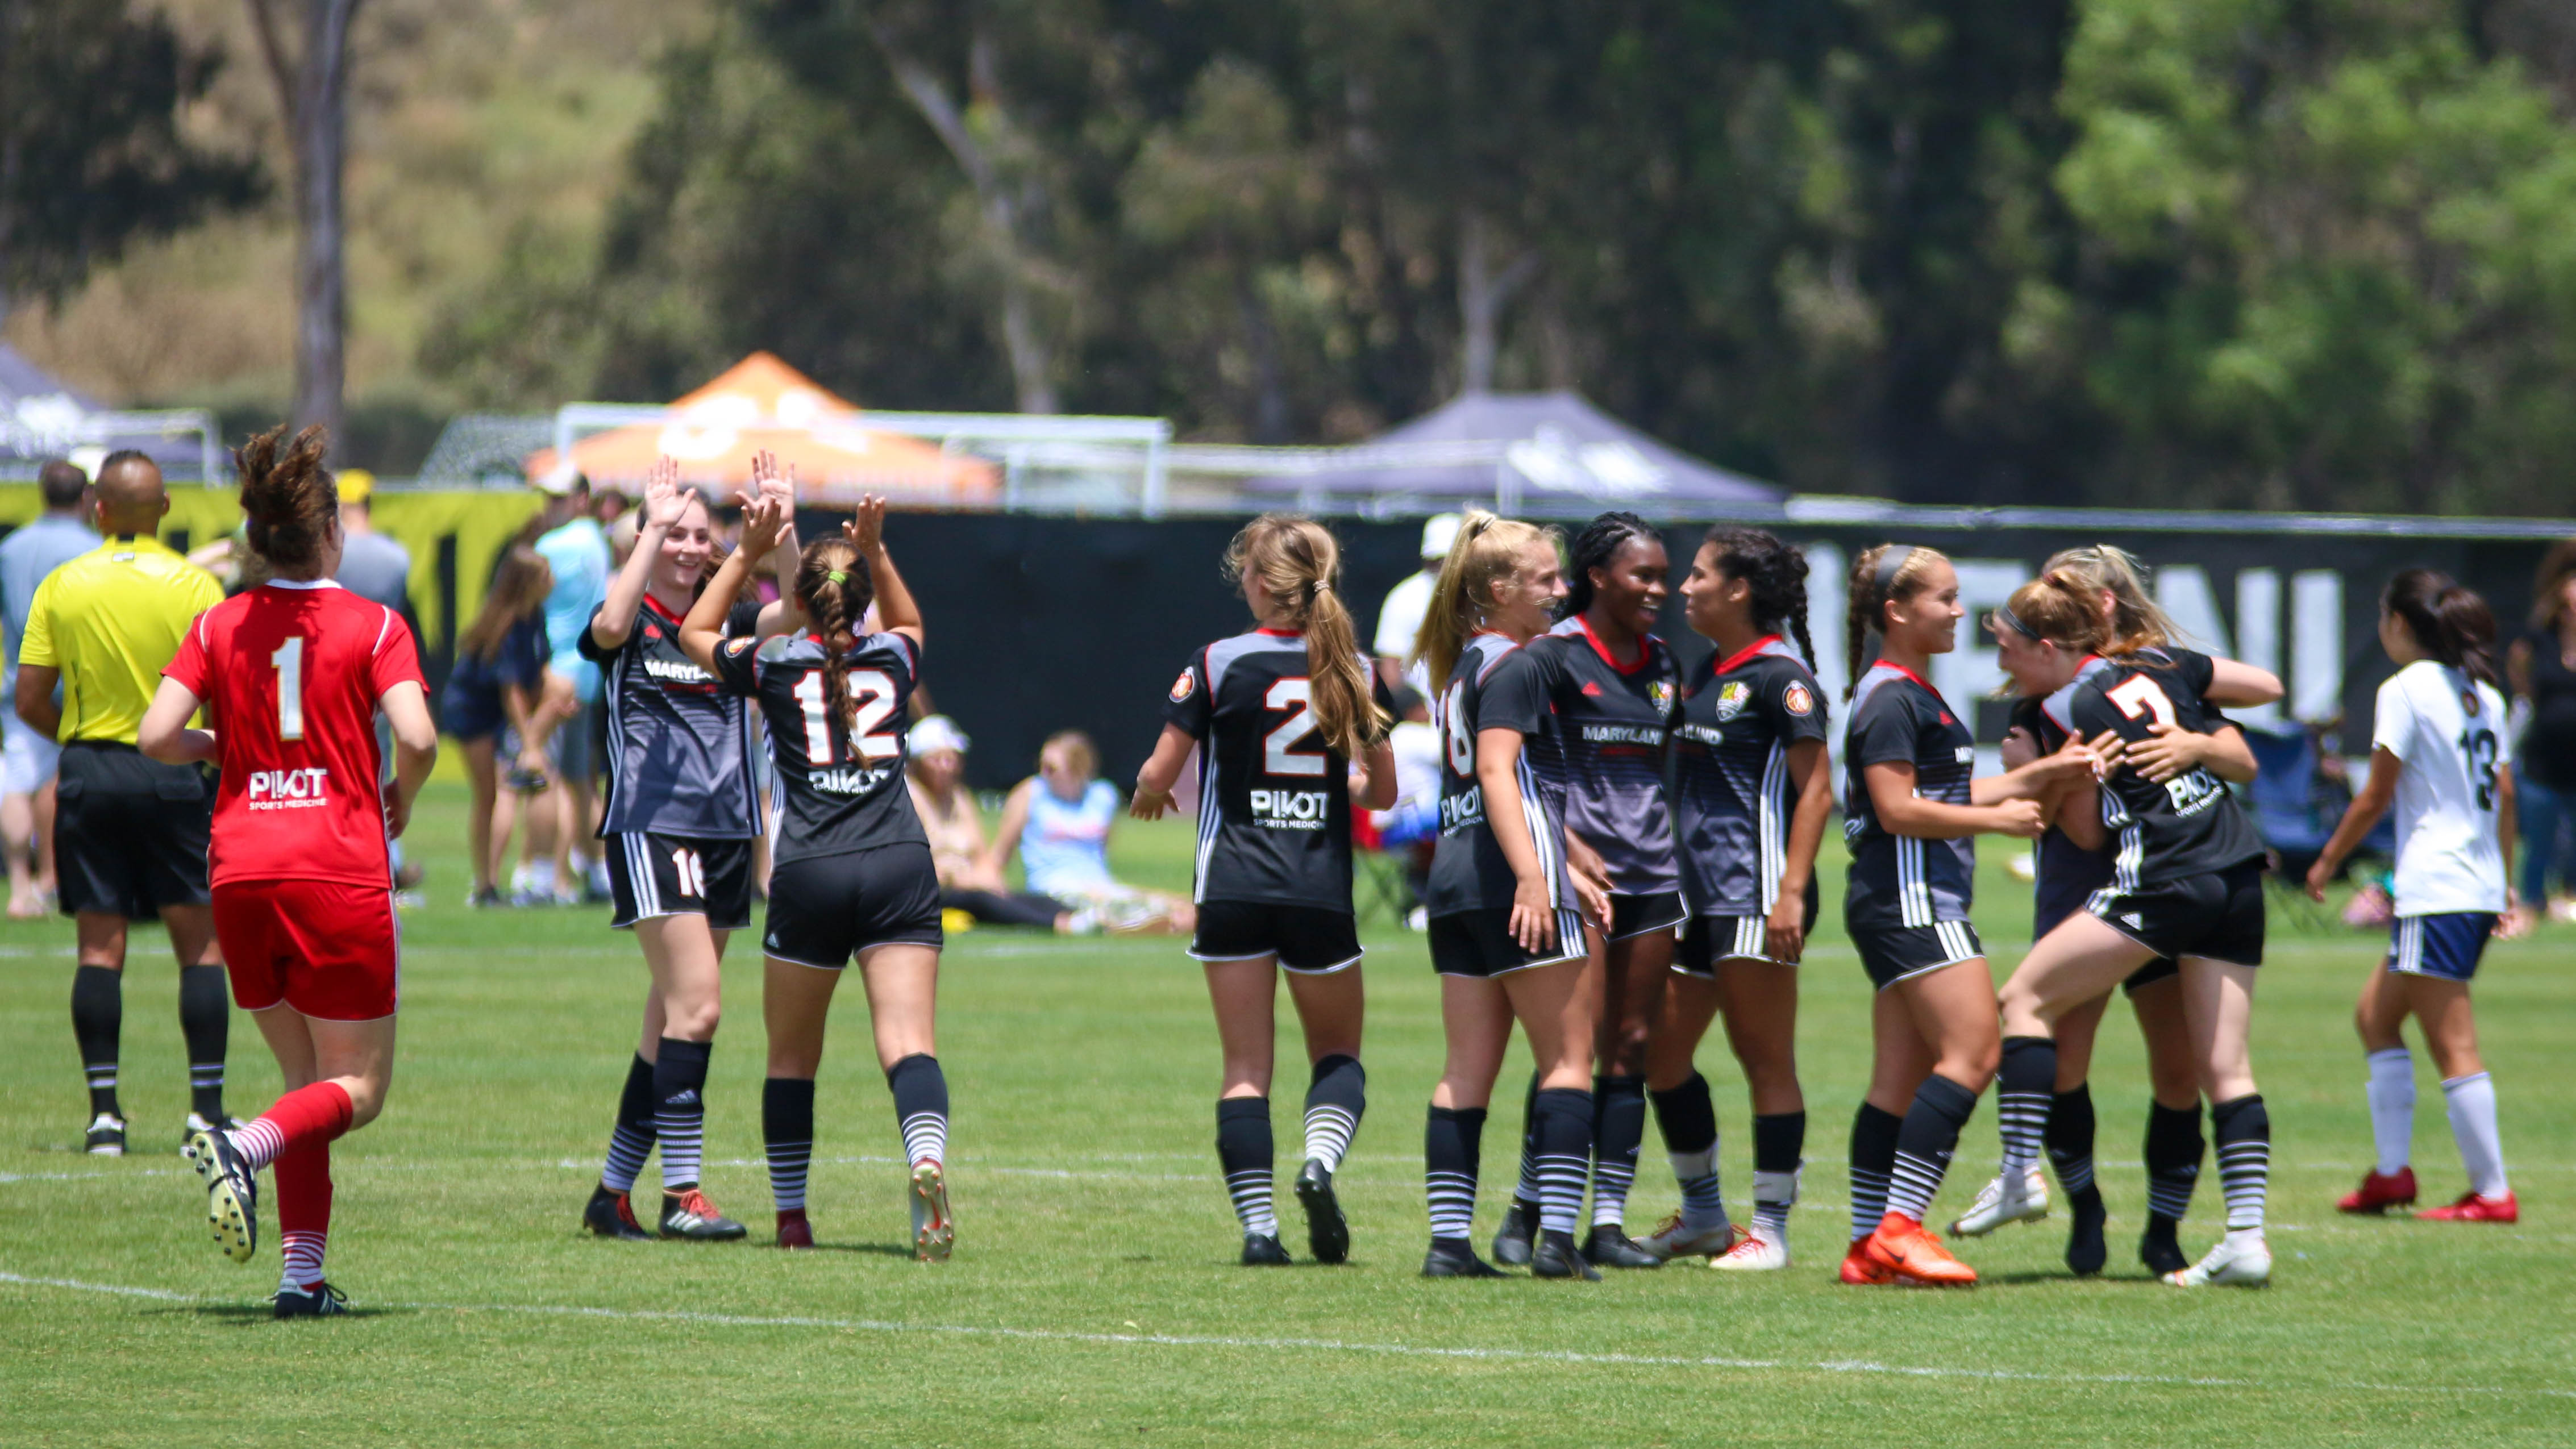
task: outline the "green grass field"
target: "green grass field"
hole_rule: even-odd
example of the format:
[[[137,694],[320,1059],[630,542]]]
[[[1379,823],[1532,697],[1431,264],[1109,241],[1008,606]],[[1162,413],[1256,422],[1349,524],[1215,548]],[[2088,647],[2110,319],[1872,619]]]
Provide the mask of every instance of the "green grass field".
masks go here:
[[[2110,1025],[2095,1076],[2115,1259],[2098,1281],[2066,1276],[2058,1220],[1967,1246],[1984,1284],[1955,1294],[1840,1287],[1844,1134],[1867,1067],[1866,982],[1832,927],[1811,954],[1800,1040],[1813,1126],[1791,1271],[1743,1278],[1686,1267],[1582,1284],[1422,1282],[1421,1120],[1440,1057],[1435,987],[1420,938],[1376,924],[1369,957],[1371,1110],[1342,1178],[1356,1243],[1350,1266],[1247,1272],[1212,1156],[1215,1045],[1198,971],[1173,940],[1071,942],[983,929],[952,938],[941,1007],[960,1247],[944,1267],[909,1261],[895,1129],[857,992],[845,993],[820,1088],[812,1212],[826,1251],[788,1257],[771,1250],[759,1135],[758,955],[738,941],[708,1099],[709,1191],[756,1230],[751,1245],[606,1245],[576,1233],[634,1033],[644,973],[632,946],[593,912],[466,912],[460,791],[436,786],[415,828],[434,903],[408,917],[402,1056],[384,1118],[339,1146],[330,1273],[363,1311],[337,1325],[270,1323],[274,1222],[251,1268],[221,1258],[175,1138],[186,1103],[172,967],[160,936],[139,932],[126,998],[124,1098],[138,1154],[116,1162],[78,1155],[86,1114],[67,1020],[69,925],[0,926],[0,1441],[13,1444],[403,1443],[1014,1443],[2049,1444],[2575,1444],[2575,1136],[2562,1109],[2576,1043],[2576,930],[2491,951],[2479,997],[2525,1222],[2511,1229],[2341,1219],[2331,1208],[2371,1155],[2349,1002],[2376,948],[2368,937],[2276,911],[2255,1057],[2275,1120],[2274,1287],[2186,1294],[2151,1284],[2129,1254],[2144,1208],[2137,1149],[2146,1098],[2134,1031]],[[2436,1087],[2423,1056],[2416,1162],[2429,1198],[2462,1190]],[[1701,1057],[1718,1094],[1731,1196],[1750,1186],[1744,1092],[1716,1042]],[[1481,1238],[1501,1211],[1518,1131],[1515,1066],[1487,1134]],[[2004,967],[2027,935],[2027,892],[1990,867],[1982,928]],[[1188,834],[1130,827],[1120,850],[1130,875],[1183,884]],[[235,1017],[232,1105],[248,1117],[277,1083],[250,1022]],[[1996,1158],[1991,1105],[1973,1122],[1939,1209],[1961,1208]],[[1651,1132],[1631,1224],[1649,1226],[1675,1199]],[[1305,1075],[1292,1065],[1273,1096],[1286,1182]],[[2195,1250],[2217,1232],[2214,1170],[2186,1229]],[[1284,1237],[1304,1257],[1292,1199]]]

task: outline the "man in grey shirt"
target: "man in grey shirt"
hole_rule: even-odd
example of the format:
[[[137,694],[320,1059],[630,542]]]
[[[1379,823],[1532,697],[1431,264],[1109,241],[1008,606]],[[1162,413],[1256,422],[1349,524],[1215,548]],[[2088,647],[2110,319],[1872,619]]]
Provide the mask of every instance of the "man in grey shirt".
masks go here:
[[[48,916],[53,910],[54,876],[51,845],[58,746],[8,710],[0,712],[0,852],[5,852],[9,886],[8,916],[14,920]],[[0,540],[0,624],[6,631],[6,698],[14,698],[21,642],[35,593],[45,578],[61,563],[102,546],[100,537],[81,520],[90,480],[77,465],[55,459],[44,464],[37,478],[45,512]]]
[[[413,563],[407,549],[399,542],[373,530],[371,519],[372,474],[352,468],[336,474],[344,539],[343,556],[334,581],[362,597],[409,618],[408,577]]]

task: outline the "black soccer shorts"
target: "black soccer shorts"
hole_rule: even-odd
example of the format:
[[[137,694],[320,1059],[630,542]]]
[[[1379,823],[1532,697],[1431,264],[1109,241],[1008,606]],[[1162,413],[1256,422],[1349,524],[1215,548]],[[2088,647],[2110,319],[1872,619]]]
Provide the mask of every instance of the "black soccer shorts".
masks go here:
[[[2248,967],[2261,965],[2265,938],[2265,907],[2262,884],[2263,862],[2253,859],[2228,868],[2125,892],[2100,890],[2087,905],[2093,915],[2161,956],[2176,959],[2192,956]]]
[[[1553,931],[1546,950],[1535,954],[1525,949],[1510,931],[1510,908],[1480,908],[1430,918],[1429,946],[1436,975],[1490,978],[1533,967],[1580,959],[1586,954],[1581,913],[1564,909],[1554,911]]]
[[[1882,928],[1850,926],[1849,933],[1872,984],[1881,991],[1900,981],[1967,960],[1983,957],[1982,945],[1973,926],[1965,921],[1946,921],[1929,926]]]
[[[1612,894],[1610,928],[1607,939],[1617,941],[1661,931],[1671,931],[1683,925],[1687,914],[1681,895],[1676,891],[1640,895]]]
[[[209,904],[208,859],[213,792],[203,772],[195,765],[171,765],[151,760],[131,746],[110,742],[76,741],[65,746],[60,757],[54,839],[60,910],[67,915],[94,913],[147,921],[167,907]]]
[[[781,862],[773,871],[764,943],[767,956],[819,969],[841,969],[859,954],[881,945],[910,944],[939,948],[944,945],[939,885],[928,845],[908,842]]]
[[[1196,929],[1188,954],[1204,963],[1276,957],[1280,968],[1301,974],[1330,974],[1358,964],[1363,957],[1353,912],[1267,902],[1211,901],[1198,906]]]
[[[750,923],[752,840],[745,838],[710,838],[631,832],[602,838],[613,899],[612,927],[624,930],[645,919],[684,914],[704,915],[711,930],[739,930]]]

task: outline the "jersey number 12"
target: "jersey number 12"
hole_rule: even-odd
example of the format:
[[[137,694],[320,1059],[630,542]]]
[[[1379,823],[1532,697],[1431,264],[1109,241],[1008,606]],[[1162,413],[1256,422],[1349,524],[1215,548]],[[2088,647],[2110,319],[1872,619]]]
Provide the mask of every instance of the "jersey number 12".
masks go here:
[[[846,686],[855,703],[855,715],[849,735],[862,760],[873,763],[895,758],[901,747],[898,735],[878,729],[894,711],[897,689],[889,676],[880,670],[853,670],[846,675]],[[808,763],[827,766],[833,759],[825,697],[825,678],[821,670],[813,670],[798,680],[792,695],[800,703],[805,732],[805,746]]]

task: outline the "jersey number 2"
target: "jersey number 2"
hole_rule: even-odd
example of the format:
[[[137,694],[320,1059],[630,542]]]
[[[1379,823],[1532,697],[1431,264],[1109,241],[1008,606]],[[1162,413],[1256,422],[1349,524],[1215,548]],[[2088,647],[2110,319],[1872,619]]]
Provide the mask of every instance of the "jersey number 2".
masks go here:
[[[868,763],[891,759],[900,753],[900,739],[893,733],[878,730],[895,709],[896,689],[891,677],[879,670],[856,670],[846,674],[846,686],[857,704],[850,736],[859,755]],[[834,758],[826,709],[824,674],[818,670],[806,673],[797,683],[792,694],[801,706],[806,738],[806,755],[810,764],[826,765]]]
[[[1323,755],[1292,748],[1312,734],[1314,726],[1311,711],[1311,680],[1303,676],[1277,679],[1266,692],[1263,703],[1268,710],[1288,713],[1288,718],[1265,735],[1264,771],[1271,776],[1323,776],[1327,771],[1327,763]]]
[[[300,636],[286,640],[273,654],[271,661],[278,674],[278,719],[279,737],[282,742],[301,741],[304,737],[304,723],[301,699],[304,641]]]

